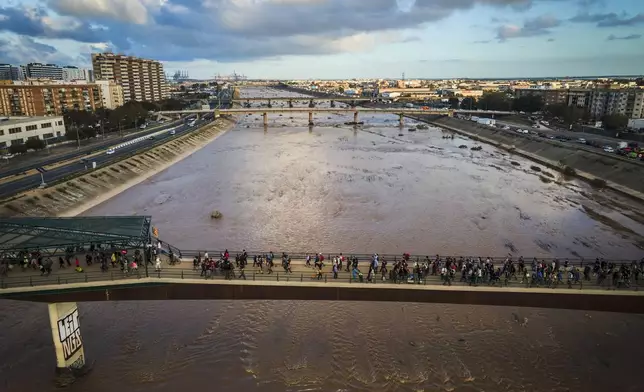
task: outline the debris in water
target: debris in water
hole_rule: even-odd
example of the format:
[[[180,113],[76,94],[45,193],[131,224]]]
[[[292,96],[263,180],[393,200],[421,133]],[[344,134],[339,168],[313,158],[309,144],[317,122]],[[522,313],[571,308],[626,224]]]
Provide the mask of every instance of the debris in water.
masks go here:
[[[223,214],[218,210],[214,210],[213,212],[212,210],[211,217],[213,219],[219,219],[223,217]]]
[[[459,145],[459,148],[461,149],[465,149],[468,147],[465,145]]]

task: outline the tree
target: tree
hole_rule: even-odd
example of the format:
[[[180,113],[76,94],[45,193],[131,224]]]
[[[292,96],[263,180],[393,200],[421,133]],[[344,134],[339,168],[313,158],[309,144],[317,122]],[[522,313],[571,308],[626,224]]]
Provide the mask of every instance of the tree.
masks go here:
[[[580,121],[588,119],[589,113],[583,108],[573,106],[569,106],[565,104],[557,104],[555,105],[548,105],[545,110],[553,117],[557,117],[558,118],[568,125],[576,123]]]
[[[23,144],[13,144],[9,146],[9,153],[12,154],[21,154],[27,152],[28,147]]]
[[[602,119],[602,123],[605,128],[609,130],[618,130],[626,128],[628,124],[628,116],[621,114],[617,113],[615,114],[605,115]]]
[[[339,93],[341,93],[341,94],[345,92],[343,91],[345,91],[343,86],[339,86],[338,89]]]
[[[537,112],[542,110],[544,105],[542,97],[538,95],[531,94],[514,99],[513,105],[513,109],[517,111],[521,111],[529,113]]]
[[[512,102],[509,98],[507,94],[503,92],[491,92],[489,93],[484,93],[482,97],[478,100],[478,107],[483,110],[506,111],[510,110],[512,106]]]
[[[466,110],[476,110],[477,108],[477,103],[475,98],[471,97],[464,97],[460,104],[460,108]]]
[[[38,138],[31,138],[33,139],[28,139],[25,143],[25,147],[28,149],[37,150],[41,150],[45,148],[45,144],[44,141]]]
[[[451,109],[458,109],[460,104],[460,103],[459,99],[455,97],[451,97],[448,101]]]

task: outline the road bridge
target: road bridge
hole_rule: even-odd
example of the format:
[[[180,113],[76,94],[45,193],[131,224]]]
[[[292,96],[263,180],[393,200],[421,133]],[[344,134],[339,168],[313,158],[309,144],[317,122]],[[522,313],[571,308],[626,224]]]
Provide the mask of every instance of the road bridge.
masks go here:
[[[455,114],[462,114],[469,115],[476,114],[480,116],[491,116],[512,114],[511,112],[503,111],[463,110],[417,108],[370,108],[360,107],[346,108],[292,107],[287,108],[235,108],[212,110],[214,109],[200,109],[173,111],[159,111],[154,113],[161,115],[174,115],[178,114],[183,115],[197,114],[198,115],[215,112],[221,114],[262,114],[265,126],[268,126],[268,115],[276,113],[309,113],[309,125],[313,125],[313,113],[320,113],[353,114],[353,123],[357,124],[359,120],[359,113],[393,114],[399,116],[399,122],[400,126],[404,126],[404,117],[412,115],[433,115],[448,116],[452,117]]]

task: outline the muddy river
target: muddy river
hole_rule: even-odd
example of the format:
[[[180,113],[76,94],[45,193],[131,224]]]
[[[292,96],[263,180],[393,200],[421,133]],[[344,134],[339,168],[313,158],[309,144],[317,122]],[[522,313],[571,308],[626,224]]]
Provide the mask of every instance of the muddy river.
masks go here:
[[[481,151],[470,150],[478,143],[434,128],[410,130],[418,125],[409,120],[401,130],[394,115],[363,114],[364,127],[343,126],[354,116],[317,112],[314,127],[307,127],[308,114],[271,114],[267,130],[260,115],[241,115],[237,127],[178,164],[90,210],[87,215],[151,215],[162,239],[181,249],[233,249],[381,253],[545,257],[630,260],[644,258],[644,207],[606,191],[597,191],[576,180],[564,178],[542,166],[484,144]],[[280,391],[571,391],[640,390],[639,366],[641,358],[631,344],[639,341],[644,325],[643,316],[570,311],[446,305],[262,301],[244,302],[180,301],[80,304],[86,355],[98,361],[91,375],[69,388],[73,391],[169,391],[197,389]],[[46,306],[3,302],[0,315],[0,391],[51,391],[54,360]],[[242,92],[247,96],[283,96],[288,93],[255,89]],[[224,214],[220,221],[209,218],[215,208]]]

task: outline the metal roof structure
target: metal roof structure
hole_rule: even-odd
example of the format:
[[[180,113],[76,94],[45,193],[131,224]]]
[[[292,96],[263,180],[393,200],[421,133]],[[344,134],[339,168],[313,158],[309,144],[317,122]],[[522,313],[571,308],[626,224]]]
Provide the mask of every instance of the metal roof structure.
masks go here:
[[[54,251],[72,246],[82,246],[92,244],[112,244],[117,247],[130,248],[141,248],[150,243],[151,216],[103,216],[99,217],[83,217],[61,218],[40,217],[0,218],[0,252],[8,252],[38,249]]]

